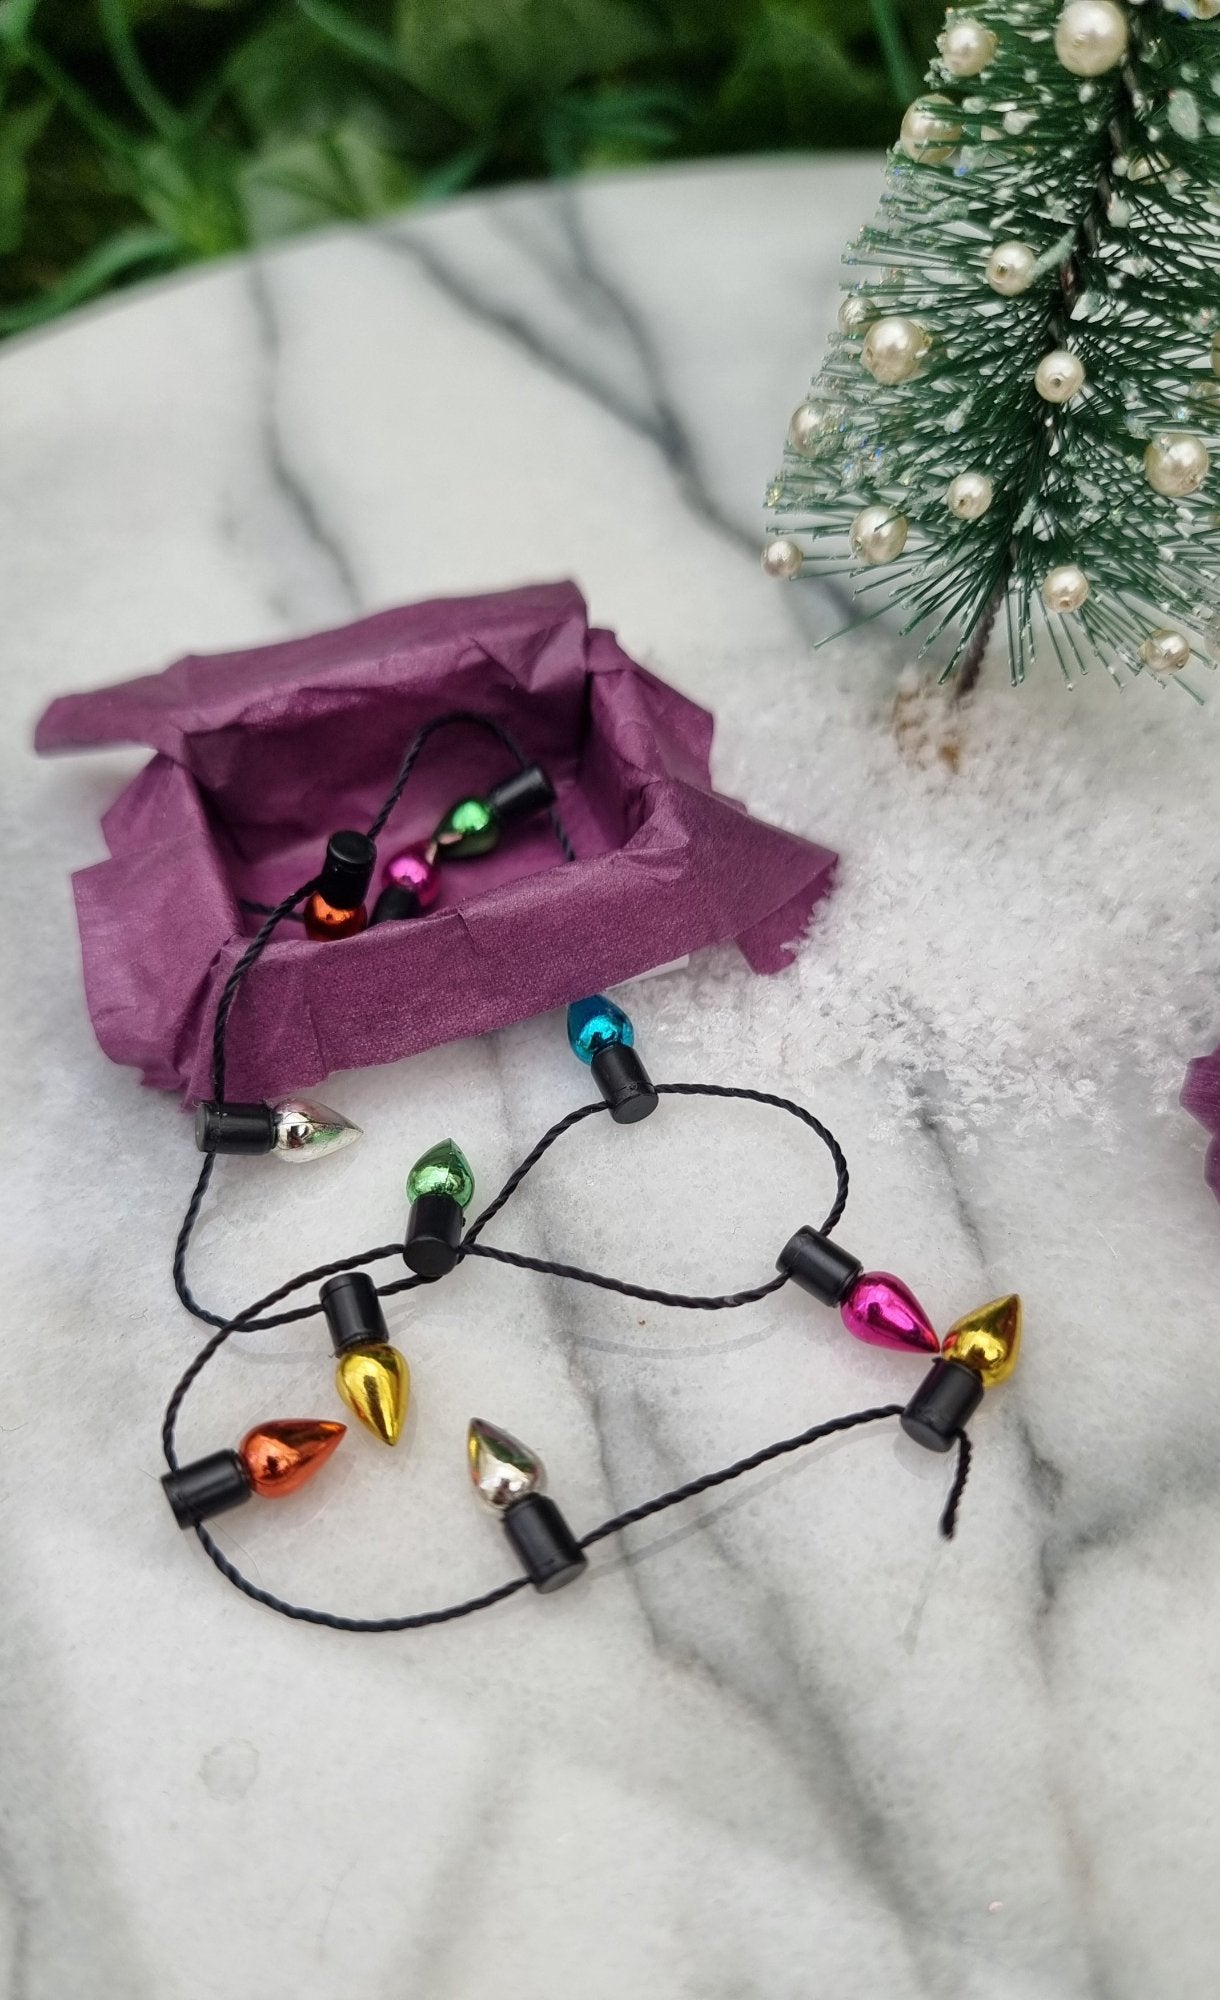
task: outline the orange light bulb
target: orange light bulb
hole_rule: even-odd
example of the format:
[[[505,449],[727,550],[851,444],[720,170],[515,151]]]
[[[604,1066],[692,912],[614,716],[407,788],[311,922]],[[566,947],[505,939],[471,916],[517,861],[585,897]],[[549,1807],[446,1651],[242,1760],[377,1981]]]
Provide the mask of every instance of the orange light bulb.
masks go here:
[[[254,1493],[271,1498],[285,1496],[303,1486],[333,1454],[347,1430],[342,1422],[312,1419],[287,1419],[267,1421],[246,1433],[238,1452]]]
[[[304,925],[307,936],[313,941],[334,940],[358,934],[367,927],[368,915],[365,905],[346,909],[335,907],[315,892],[307,901],[304,912]]]

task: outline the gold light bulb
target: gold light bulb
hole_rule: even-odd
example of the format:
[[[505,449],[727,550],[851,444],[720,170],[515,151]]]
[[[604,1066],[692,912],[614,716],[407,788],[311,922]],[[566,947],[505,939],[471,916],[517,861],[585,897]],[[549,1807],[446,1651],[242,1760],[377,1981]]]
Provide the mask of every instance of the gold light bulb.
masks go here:
[[[1014,1294],[997,1299],[963,1316],[950,1329],[943,1342],[943,1358],[961,1363],[978,1376],[985,1388],[990,1389],[1007,1380],[1016,1367],[1021,1343],[1022,1313],[1020,1297]]]
[[[406,1360],[399,1351],[388,1343],[372,1342],[347,1349],[339,1356],[336,1367],[336,1383],[341,1397],[358,1420],[385,1444],[393,1446],[400,1436],[409,1403],[410,1375]]]

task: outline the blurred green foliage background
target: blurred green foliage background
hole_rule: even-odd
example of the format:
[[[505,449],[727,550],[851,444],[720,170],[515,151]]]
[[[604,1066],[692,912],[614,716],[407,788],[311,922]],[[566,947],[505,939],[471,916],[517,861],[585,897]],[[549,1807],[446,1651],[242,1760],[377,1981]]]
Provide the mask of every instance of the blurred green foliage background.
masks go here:
[[[363,218],[468,187],[659,160],[799,148],[884,146],[892,138],[899,109],[915,91],[943,15],[943,0],[0,0],[0,334],[21,330],[130,280],[332,221]]]

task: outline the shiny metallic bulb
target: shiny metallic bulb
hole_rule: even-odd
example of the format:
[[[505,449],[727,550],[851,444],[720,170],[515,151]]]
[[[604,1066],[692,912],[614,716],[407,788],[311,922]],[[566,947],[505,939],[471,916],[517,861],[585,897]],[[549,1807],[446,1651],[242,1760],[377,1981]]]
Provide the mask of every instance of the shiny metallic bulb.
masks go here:
[[[540,1458],[511,1434],[482,1419],[472,1419],[468,1426],[467,1455],[470,1478],[478,1496],[493,1512],[502,1512],[516,1502],[541,1489],[545,1479],[545,1469]]]
[[[353,1143],[363,1135],[361,1129],[341,1114],[313,1100],[302,1097],[283,1100],[272,1106],[275,1136],[272,1150],[276,1156],[290,1163],[307,1162],[324,1157]]]
[[[997,1299],[963,1316],[949,1329],[942,1346],[943,1357],[969,1368],[987,1389],[998,1386],[1012,1375],[1017,1365],[1022,1336],[1022,1310],[1020,1297],[1014,1294]]]

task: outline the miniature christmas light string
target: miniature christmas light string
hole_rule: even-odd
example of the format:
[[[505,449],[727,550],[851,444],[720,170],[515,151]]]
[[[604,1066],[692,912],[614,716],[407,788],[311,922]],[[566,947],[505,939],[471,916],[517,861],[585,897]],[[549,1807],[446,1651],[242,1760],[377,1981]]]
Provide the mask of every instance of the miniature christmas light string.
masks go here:
[[[957,1452],[956,1469],[940,1521],[941,1534],[952,1537],[972,1457],[966,1424],[989,1388],[1008,1378],[1016,1364],[1021,1334],[1020,1301],[1013,1294],[959,1319],[942,1344],[917,1299],[897,1277],[865,1270],[831,1236],[845,1209],[850,1185],[847,1161],[834,1135],[812,1113],[789,1099],[746,1087],[697,1083],[653,1084],[634,1047],[634,1029],[623,1011],[602,995],[573,1003],[568,1012],[569,1045],[590,1068],[602,1096],[554,1123],[467,1228],[464,1216],[474,1196],[474,1175],[456,1143],[446,1139],[419,1159],[407,1179],[411,1207],[405,1242],[374,1247],[297,1274],[233,1317],[202,1307],[186,1280],[187,1251],[219,1152],[272,1153],[288,1161],[322,1157],[360,1136],[342,1115],[305,1099],[242,1105],[225,1101],[227,1035],[236,995],[283,920],[302,906],[307,934],[318,941],[421,915],[440,895],[438,864],[487,854],[513,824],[546,811],[566,861],[575,858],[547,777],[500,727],[483,716],[455,710],[416,732],[368,834],[333,834],[322,871],[271,908],[225,982],[213,1026],[212,1098],[196,1110],[196,1141],[205,1157],[176,1242],[174,1284],[186,1309],[215,1329],[184,1372],[170,1398],[162,1425],[166,1494],[180,1527],[193,1527],[205,1552],[228,1581],[254,1601],[289,1618],[355,1632],[397,1632],[453,1621],[496,1604],[528,1584],[549,1593],[582,1573],[588,1548],[632,1525],[837,1433],[893,1419],[929,1450]],[[290,1603],[250,1581],[217,1544],[204,1522],[256,1494],[274,1499],[292,1492],[316,1473],[342,1440],[345,1425],[320,1419],[274,1420],[258,1425],[233,1449],[183,1465],[175,1447],[178,1417],[191,1386],[232,1335],[324,1315],[335,1351],[337,1388],[353,1414],[383,1443],[396,1444],[406,1414],[410,1370],[388,1335],[380,1300],[436,1281],[471,1255],[675,1309],[730,1310],[760,1301],[791,1281],[840,1314],[849,1332],[870,1344],[922,1354],[934,1364],[913,1398],[817,1423],[617,1514],[577,1538],[544,1488],[545,1471],[536,1453],[491,1423],[473,1419],[466,1442],[475,1493],[496,1513],[524,1572],[502,1586],[437,1610],[380,1619],[356,1618]],[[553,1145],[588,1118],[606,1111],[621,1125],[652,1115],[662,1096],[734,1099],[785,1111],[811,1130],[827,1148],[837,1177],[834,1198],[821,1228],[801,1227],[779,1253],[776,1276],[738,1292],[708,1295],[665,1290],[487,1244],[481,1234]],[[371,919],[363,905],[376,863],[375,839],[384,829],[427,742],[439,729],[469,725],[489,729],[516,760],[517,772],[481,798],[462,799],[443,817],[431,840],[391,857]],[[401,1254],[412,1274],[377,1287],[364,1267]],[[275,1313],[270,1309],[314,1284],[321,1287],[316,1302]]]

